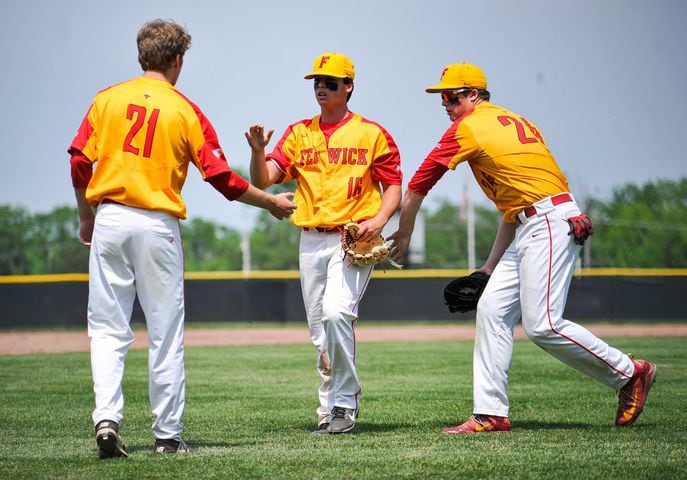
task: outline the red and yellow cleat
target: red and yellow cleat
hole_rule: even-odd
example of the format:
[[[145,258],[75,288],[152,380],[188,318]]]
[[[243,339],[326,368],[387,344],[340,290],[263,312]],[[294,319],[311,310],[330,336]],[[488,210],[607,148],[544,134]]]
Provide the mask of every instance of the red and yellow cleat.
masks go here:
[[[443,433],[450,434],[467,434],[485,432],[507,432],[511,430],[511,426],[509,418],[505,417],[481,415],[474,415],[465,422],[458,426],[443,429]]]
[[[626,426],[630,425],[636,420],[643,410],[649,391],[655,380],[656,370],[656,365],[650,362],[643,360],[632,360],[635,366],[635,370],[633,376],[619,392],[619,403],[615,422],[617,426]]]

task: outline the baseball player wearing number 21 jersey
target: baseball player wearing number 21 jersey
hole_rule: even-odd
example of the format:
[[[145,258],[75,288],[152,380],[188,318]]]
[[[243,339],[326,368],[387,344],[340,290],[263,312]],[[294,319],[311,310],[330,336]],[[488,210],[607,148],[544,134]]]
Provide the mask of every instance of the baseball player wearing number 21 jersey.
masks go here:
[[[80,219],[80,241],[90,247],[89,269],[88,332],[91,342],[91,361],[95,398],[93,415],[100,458],[126,457],[128,453],[118,430],[125,411],[122,384],[125,357],[135,337],[129,323],[136,296],[145,315],[149,340],[149,394],[153,417],[152,431],[155,438],[154,453],[175,453],[189,450],[182,439],[182,417],[185,405],[183,252],[179,221],[187,216],[181,192],[190,162],[198,168],[203,178],[227,198],[267,209],[278,219],[289,216],[295,206],[290,200],[291,194],[270,195],[254,187],[230,169],[213,127],[198,107],[174,88],[181,71],[185,52],[190,47],[191,37],[181,26],[169,21],[155,20],[141,27],[137,40],[142,76],[110,87],[97,94],[70,146],[72,173]]]
[[[521,319],[524,331],[530,340],[562,362],[620,392],[615,424],[620,426],[631,425],[640,414],[655,376],[656,366],[644,360],[635,360],[604,342],[582,326],[563,318],[567,295],[580,246],[593,233],[591,221],[579,208],[563,175],[537,127],[522,116],[490,103],[486,77],[480,68],[469,63],[448,65],[443,71],[439,83],[425,89],[429,93],[441,93],[442,105],[453,122],[410,180],[403,202],[398,231],[391,235],[393,256],[399,258],[407,250],[416,215],[424,198],[436,182],[447,172],[466,161],[483,191],[504,215],[489,256],[481,270],[490,277],[477,306],[473,367],[474,399],[473,416],[459,426],[444,429],[444,433],[455,434],[509,430],[508,375],[513,349],[513,333],[516,322]]]
[[[349,432],[355,427],[361,391],[355,361],[356,350],[354,324],[358,317],[358,307],[367,287],[373,266],[360,267],[346,262],[340,239],[340,228],[348,222],[359,222],[358,238],[368,242],[378,236],[400,203],[402,178],[399,152],[390,134],[378,124],[350,111],[347,103],[354,89],[354,66],[349,58],[340,53],[323,53],[315,59],[312,72],[304,77],[314,80],[314,92],[322,113],[313,118],[299,121],[289,126],[272,152],[266,156],[264,150],[272,134],[259,125],[252,126],[246,135],[252,148],[251,179],[257,187],[264,188],[274,183],[295,179],[298,184],[294,199],[297,208],[290,221],[301,230],[299,261],[302,292],[311,339],[317,351],[317,368],[321,377],[319,392],[318,422],[315,434],[333,434]]]

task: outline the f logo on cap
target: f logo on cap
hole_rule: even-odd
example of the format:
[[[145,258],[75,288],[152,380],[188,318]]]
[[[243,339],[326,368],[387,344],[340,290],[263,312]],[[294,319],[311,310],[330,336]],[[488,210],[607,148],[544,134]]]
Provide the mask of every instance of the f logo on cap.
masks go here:
[[[425,91],[429,93],[438,93],[447,90],[455,90],[463,88],[472,88],[480,90],[487,90],[487,80],[485,75],[481,68],[464,62],[465,63],[447,65],[442,71],[439,83],[426,88]]]
[[[355,76],[354,66],[352,62],[349,58],[342,54],[334,52],[325,52],[314,59],[312,66],[313,70],[303,78],[307,79],[311,79],[317,76],[329,76],[337,78],[348,78],[353,80]]]

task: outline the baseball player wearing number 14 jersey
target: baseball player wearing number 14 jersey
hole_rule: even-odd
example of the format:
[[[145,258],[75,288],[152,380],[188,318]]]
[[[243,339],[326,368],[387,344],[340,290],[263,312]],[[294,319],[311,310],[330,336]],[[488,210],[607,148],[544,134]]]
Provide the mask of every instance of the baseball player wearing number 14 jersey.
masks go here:
[[[155,453],[175,453],[188,451],[182,439],[182,418],[185,406],[183,253],[179,220],[186,217],[186,208],[181,195],[189,164],[193,163],[208,182],[228,199],[266,208],[279,219],[289,215],[294,207],[289,194],[270,195],[254,187],[230,169],[213,127],[200,109],[174,88],[181,71],[185,52],[190,47],[191,37],[182,27],[172,22],[156,20],[143,25],[137,39],[142,76],[110,87],[97,94],[70,146],[72,174],[80,217],[80,241],[90,247],[89,269],[88,329],[95,400],[93,418],[100,458],[124,457],[128,454],[119,431],[124,414],[123,374],[126,355],[135,338],[129,322],[136,296],[145,315],[149,341],[149,394],[153,417],[152,431],[155,438]]]
[[[265,133],[262,126],[253,126],[246,134],[253,151],[251,162],[251,178],[256,186],[263,188],[274,183],[295,179],[298,185],[294,199],[297,208],[290,220],[302,230],[299,255],[301,285],[311,339],[317,350],[317,368],[321,377],[319,392],[318,423],[314,434],[343,433],[353,430],[357,416],[361,389],[355,362],[356,349],[354,324],[358,317],[358,307],[367,287],[372,271],[372,266],[361,267],[347,263],[342,249],[340,233],[342,226],[349,222],[359,222],[358,238],[367,241],[377,238],[400,202],[402,177],[399,152],[390,134],[383,127],[348,110],[347,102],[353,91],[354,67],[349,57],[336,53],[326,53],[317,57],[306,79],[314,79],[314,92],[322,114],[292,124],[282,136],[273,152],[266,157],[264,151],[272,132]]]
[[[508,375],[513,349],[513,333],[516,322],[521,319],[523,328],[529,339],[562,362],[620,392],[615,423],[620,426],[631,425],[640,414],[655,376],[656,365],[643,360],[634,360],[624,353],[612,347],[583,327],[563,317],[568,291],[580,246],[592,233],[591,220],[581,212],[560,169],[536,126],[521,116],[491,103],[485,75],[477,66],[465,63],[449,65],[444,69],[439,83],[425,89],[429,93],[441,93],[442,104],[452,123],[411,179],[402,206],[399,230],[391,235],[393,257],[400,257],[407,249],[417,212],[424,198],[432,187],[448,171],[467,161],[483,191],[504,215],[490,254],[481,270],[491,276],[478,303],[473,364],[474,400],[473,416],[459,426],[444,429],[444,433],[455,434],[509,430]]]

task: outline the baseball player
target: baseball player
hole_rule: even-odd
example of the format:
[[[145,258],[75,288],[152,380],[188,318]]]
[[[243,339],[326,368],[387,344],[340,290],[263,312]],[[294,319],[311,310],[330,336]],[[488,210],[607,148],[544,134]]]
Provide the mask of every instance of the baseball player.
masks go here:
[[[126,354],[134,339],[130,321],[134,299],[138,298],[146,318],[149,337],[149,395],[154,420],[152,426],[156,453],[187,452],[188,448],[182,439],[182,417],[185,407],[183,255],[179,221],[187,216],[181,192],[190,162],[199,169],[203,178],[227,198],[267,209],[277,218],[287,217],[293,211],[292,194],[269,195],[253,186],[230,169],[213,127],[199,108],[174,88],[181,71],[185,52],[190,47],[191,37],[183,27],[168,21],[156,20],[145,24],[138,33],[137,40],[142,76],[110,87],[97,94],[68,150],[71,155],[71,170],[80,219],[80,241],[90,247],[88,320],[95,399],[93,418],[100,458],[127,456],[127,451],[118,430],[123,417],[124,399],[121,385]]]
[[[443,70],[440,82],[427,88],[427,93],[440,93],[442,104],[452,123],[412,177],[403,201],[398,231],[391,235],[393,256],[398,258],[407,250],[416,215],[425,196],[447,171],[466,161],[483,191],[504,215],[488,259],[480,270],[491,276],[477,306],[473,367],[474,397],[473,416],[459,426],[444,429],[444,433],[453,434],[509,430],[508,374],[513,350],[513,332],[516,322],[521,318],[524,330],[530,340],[562,362],[619,391],[620,397],[615,423],[620,426],[632,424],[641,412],[655,377],[656,365],[644,360],[635,360],[596,337],[586,329],[562,317],[574,267],[582,243],[592,234],[591,221],[579,208],[565,178],[536,126],[521,116],[489,102],[486,78],[481,68],[467,63],[449,65]]]
[[[329,52],[318,56],[313,63],[313,70],[304,77],[314,81],[315,98],[320,107],[320,114],[310,119],[301,120],[289,126],[272,152],[265,157],[264,149],[274,131],[265,132],[263,126],[252,126],[246,135],[252,148],[251,179],[256,186],[264,188],[274,183],[295,179],[298,184],[294,199],[297,208],[290,221],[301,230],[299,257],[301,285],[311,339],[317,351],[317,368],[321,377],[319,392],[318,423],[314,434],[334,434],[348,432],[354,428],[357,416],[361,389],[355,362],[356,350],[354,324],[358,317],[358,307],[369,282],[373,267],[349,265],[344,258],[340,237],[341,227],[351,221],[360,223],[359,239],[369,241],[378,236],[400,203],[402,175],[400,169],[400,155],[392,137],[382,126],[348,110],[348,103],[354,88],[354,65],[349,58],[339,53]]]

